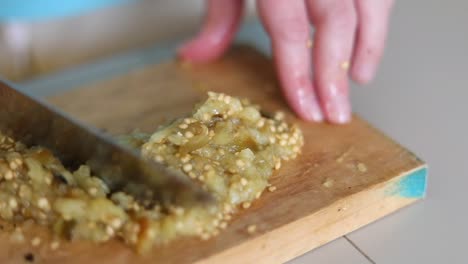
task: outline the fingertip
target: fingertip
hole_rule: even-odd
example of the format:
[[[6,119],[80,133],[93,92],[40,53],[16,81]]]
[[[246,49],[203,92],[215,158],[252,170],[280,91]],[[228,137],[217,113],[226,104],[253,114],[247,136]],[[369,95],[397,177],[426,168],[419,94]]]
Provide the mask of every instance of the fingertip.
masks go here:
[[[351,106],[348,94],[348,82],[347,78],[336,82],[335,81],[325,82],[318,83],[318,87],[320,92],[320,101],[327,121],[333,124],[343,124],[348,123],[351,119]]]
[[[204,41],[196,38],[185,43],[180,47],[178,48],[177,52],[177,56],[184,61],[188,61],[198,63],[202,63],[211,61],[216,59],[221,56],[225,48],[221,47],[217,47],[213,44],[211,48],[207,48],[203,42]]]
[[[314,90],[312,82],[308,76],[296,76],[295,78],[291,78],[291,72],[281,72],[281,68],[277,68],[280,72],[279,74],[282,84],[283,92],[288,103],[288,104],[297,115],[300,118],[306,121],[313,122],[323,122],[325,119],[325,117],[318,99]]]
[[[319,123],[324,121],[325,118],[321,109],[318,103],[314,102],[317,100],[310,100],[310,101],[302,103],[303,104],[295,104],[298,106],[294,107],[292,107],[296,114],[302,119],[306,121]]]
[[[366,64],[359,64],[354,66],[353,67],[351,73],[351,78],[356,82],[363,85],[368,84],[374,80],[376,70],[374,69],[377,67]]]
[[[207,7],[207,11],[204,24],[201,31],[192,39],[183,44],[177,51],[177,56],[183,60],[186,60],[197,63],[209,62],[219,58],[229,47],[241,22],[243,10],[243,1],[239,0],[235,1],[229,0],[209,0]]]
[[[333,124],[346,124],[350,122],[351,120],[351,111],[349,105],[347,106],[342,106],[339,108],[334,107],[336,106],[326,107],[327,113],[327,121],[328,121]]]

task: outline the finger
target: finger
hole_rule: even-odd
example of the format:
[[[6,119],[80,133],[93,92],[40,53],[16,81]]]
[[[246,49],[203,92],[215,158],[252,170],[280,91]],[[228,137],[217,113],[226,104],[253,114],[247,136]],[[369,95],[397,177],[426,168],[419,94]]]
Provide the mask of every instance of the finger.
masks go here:
[[[280,82],[287,101],[292,108],[301,118],[311,121],[323,121],[323,116],[317,98],[315,94],[311,77],[311,53],[307,45],[310,35],[310,28],[303,0],[292,0],[288,1],[280,0],[258,0],[258,6],[259,14],[272,42],[273,54]]]
[[[377,68],[382,56],[387,33],[388,21],[389,15],[393,1],[387,0],[378,1],[372,0],[356,0],[356,8],[359,19],[358,32],[357,34],[356,45],[351,73],[352,78],[357,82],[362,83],[367,83],[371,81],[375,75]]]
[[[195,62],[204,62],[213,60],[221,56],[229,46],[233,39],[240,23],[243,11],[243,0],[207,0],[207,11],[204,24],[201,31],[196,37],[185,44],[180,48],[178,54],[183,59]]]
[[[313,61],[314,67],[314,79],[319,95],[322,108],[328,120],[333,123],[347,123],[351,118],[351,110],[348,92],[348,73],[349,62],[353,48],[356,24],[356,14],[353,1],[327,0],[308,0],[308,9],[312,22],[316,29],[314,36]]]

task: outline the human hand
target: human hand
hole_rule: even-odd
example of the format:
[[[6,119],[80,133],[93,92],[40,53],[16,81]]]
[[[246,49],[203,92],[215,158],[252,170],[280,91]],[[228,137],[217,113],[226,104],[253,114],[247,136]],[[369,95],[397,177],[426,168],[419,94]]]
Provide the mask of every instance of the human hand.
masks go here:
[[[351,118],[351,110],[348,91],[349,77],[361,84],[369,83],[374,76],[383,51],[386,37],[388,19],[394,0],[257,0],[257,8],[263,24],[271,39],[276,68],[286,99],[291,107],[301,118],[311,121],[321,121],[325,119],[333,123],[347,123]],[[207,62],[222,56],[229,46],[239,26],[243,11],[243,0],[207,0],[207,11],[204,26],[198,35],[183,46],[179,51],[180,58],[194,62]],[[315,26],[314,40],[310,40],[310,23]]]

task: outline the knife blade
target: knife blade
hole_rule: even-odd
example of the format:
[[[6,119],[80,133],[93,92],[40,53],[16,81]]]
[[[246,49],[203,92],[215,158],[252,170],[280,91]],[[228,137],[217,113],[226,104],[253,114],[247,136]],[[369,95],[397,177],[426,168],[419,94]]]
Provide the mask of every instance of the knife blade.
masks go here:
[[[175,171],[165,167],[161,164],[143,159],[140,154],[115,142],[104,134],[75,120],[47,103],[27,95],[5,82],[0,81],[0,131],[16,140],[20,141],[28,146],[40,146],[48,148],[56,155],[67,168],[75,169],[82,164],[89,165],[93,174],[103,179],[112,191],[124,190],[139,199],[155,199],[165,204],[184,204],[205,203],[211,201],[212,197],[199,187]]]

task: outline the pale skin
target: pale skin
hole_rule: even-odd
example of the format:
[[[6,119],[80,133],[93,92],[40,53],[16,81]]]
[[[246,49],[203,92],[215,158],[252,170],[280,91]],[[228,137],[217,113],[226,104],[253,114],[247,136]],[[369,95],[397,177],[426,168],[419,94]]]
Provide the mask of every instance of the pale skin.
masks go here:
[[[341,124],[349,122],[351,118],[351,108],[349,98],[349,83],[351,79],[361,84],[369,83],[374,77],[383,52],[387,31],[389,16],[394,0],[257,0],[257,8],[262,22],[271,39],[274,61],[285,99],[298,116],[305,120],[319,122],[326,120],[332,123]],[[221,57],[228,48],[233,39],[241,21],[244,4],[242,0],[207,0],[207,10],[204,24],[199,34],[185,44],[179,51],[179,55],[182,59],[196,63],[208,62]],[[314,25],[315,33],[311,36],[310,25]]]

